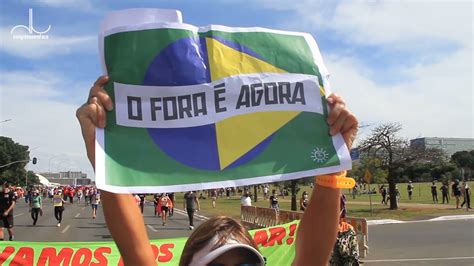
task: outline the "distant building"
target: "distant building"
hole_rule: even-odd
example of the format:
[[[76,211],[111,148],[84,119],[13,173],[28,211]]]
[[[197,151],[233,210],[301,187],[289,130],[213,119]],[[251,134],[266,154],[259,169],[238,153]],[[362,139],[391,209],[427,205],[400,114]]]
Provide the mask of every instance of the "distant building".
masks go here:
[[[85,173],[73,171],[69,171],[65,172],[53,173],[48,172],[44,173],[40,173],[40,175],[44,176],[49,182],[53,183],[57,183],[63,185],[90,185],[91,183],[91,179],[87,178],[87,174]]]
[[[410,146],[414,147],[427,149],[425,148],[437,148],[441,149],[445,151],[448,157],[455,153],[459,151],[469,151],[474,150],[474,138],[451,138],[429,137],[425,137],[423,138],[419,138],[410,140]]]

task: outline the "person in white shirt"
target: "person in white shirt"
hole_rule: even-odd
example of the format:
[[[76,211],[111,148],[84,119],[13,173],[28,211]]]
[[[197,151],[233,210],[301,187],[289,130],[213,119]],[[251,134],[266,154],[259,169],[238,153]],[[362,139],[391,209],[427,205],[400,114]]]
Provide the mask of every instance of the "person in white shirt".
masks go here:
[[[247,191],[242,195],[241,200],[241,206],[252,206],[251,202],[251,198],[248,191]]]

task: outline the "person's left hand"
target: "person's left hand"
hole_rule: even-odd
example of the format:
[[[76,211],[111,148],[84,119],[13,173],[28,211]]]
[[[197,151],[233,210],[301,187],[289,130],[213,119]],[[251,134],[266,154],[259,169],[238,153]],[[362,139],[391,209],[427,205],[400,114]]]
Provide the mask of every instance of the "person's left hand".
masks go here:
[[[354,114],[346,107],[345,101],[341,97],[336,94],[332,93],[327,99],[328,103],[330,107],[330,111],[328,116],[327,121],[330,127],[329,135],[336,135],[337,133],[341,133],[348,148],[350,150],[355,139],[358,129],[358,121]]]

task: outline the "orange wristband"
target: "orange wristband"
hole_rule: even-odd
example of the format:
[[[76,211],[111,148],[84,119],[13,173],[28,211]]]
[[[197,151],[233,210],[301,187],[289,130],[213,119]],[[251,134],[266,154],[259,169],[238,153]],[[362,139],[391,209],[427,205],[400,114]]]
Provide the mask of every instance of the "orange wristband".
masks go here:
[[[338,174],[333,174],[317,176],[316,179],[316,184],[320,185],[321,186],[332,188],[353,188],[355,185],[355,180],[351,178],[347,178],[346,176],[347,172],[345,171]]]

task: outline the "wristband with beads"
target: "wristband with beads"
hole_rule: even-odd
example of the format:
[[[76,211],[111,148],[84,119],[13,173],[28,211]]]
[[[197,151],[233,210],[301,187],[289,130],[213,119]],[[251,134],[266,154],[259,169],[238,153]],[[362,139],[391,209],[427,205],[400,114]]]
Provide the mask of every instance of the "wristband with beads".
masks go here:
[[[353,188],[355,185],[355,179],[346,177],[347,172],[345,171],[338,174],[332,174],[317,176],[316,179],[316,184],[320,185],[321,186],[332,188]]]

